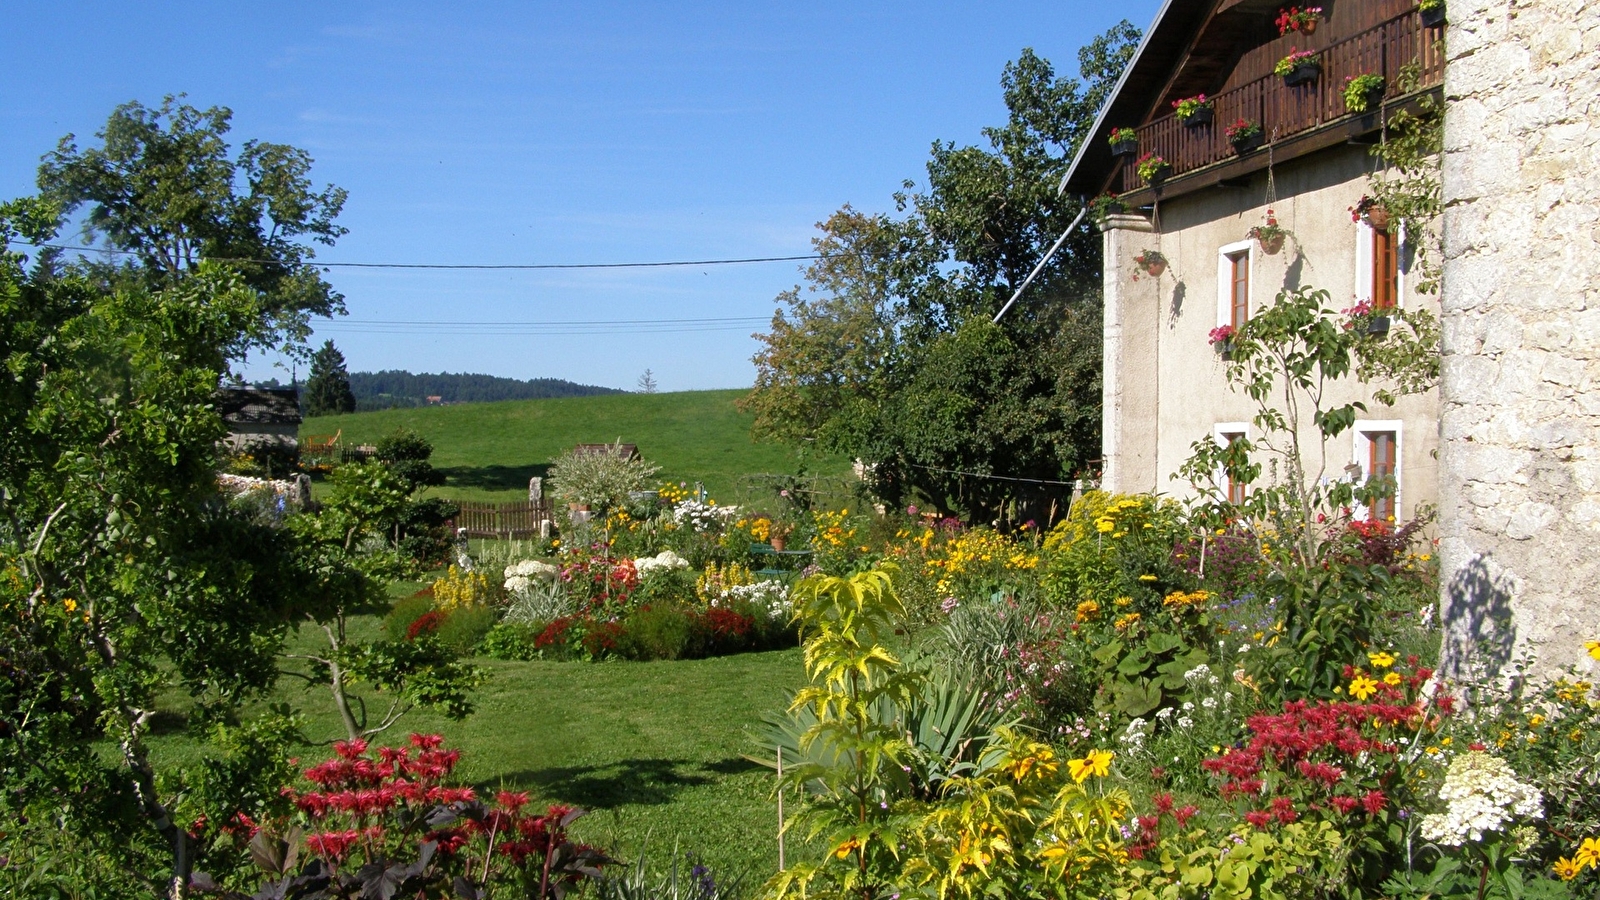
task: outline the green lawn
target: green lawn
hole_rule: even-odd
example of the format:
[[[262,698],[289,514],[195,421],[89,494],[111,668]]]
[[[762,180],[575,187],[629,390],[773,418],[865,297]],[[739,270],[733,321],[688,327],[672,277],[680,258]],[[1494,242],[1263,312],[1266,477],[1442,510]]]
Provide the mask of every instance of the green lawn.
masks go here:
[[[341,444],[371,443],[400,427],[414,428],[435,444],[434,464],[446,474],[448,481],[436,494],[464,500],[507,500],[525,498],[528,478],[543,474],[552,459],[576,444],[622,441],[636,444],[647,459],[662,466],[661,477],[691,482],[702,481],[717,497],[739,502],[752,493],[749,475],[796,472],[794,451],[781,445],[755,442],[750,437],[751,418],[734,406],[745,390],[727,390],[650,394],[632,394],[399,409],[307,419],[300,434],[330,435],[342,431]],[[850,468],[844,459],[829,458],[812,462],[813,471],[842,477]]]
[[[758,883],[777,869],[774,773],[741,758],[756,749],[746,730],[767,710],[782,707],[805,678],[798,648],[701,660],[647,663],[518,662],[478,659],[492,676],[475,694],[477,713],[459,723],[425,712],[413,712],[377,742],[402,744],[410,731],[442,733],[463,755],[456,779],[490,792],[503,788],[531,791],[537,800],[571,802],[594,812],[579,825],[579,835],[632,860],[648,840],[651,859],[664,866],[674,846],[696,853],[722,871],[747,871]],[[307,716],[307,738],[321,742],[344,737],[325,687],[308,688],[303,680],[285,677],[273,701],[288,702]],[[180,727],[183,698],[175,692],[153,749],[168,760],[188,757],[199,748]],[[314,648],[319,636],[306,628],[291,641],[291,651]],[[374,618],[356,622],[353,635],[376,636],[379,626]],[[303,766],[326,757],[330,749],[322,745],[303,753]]]

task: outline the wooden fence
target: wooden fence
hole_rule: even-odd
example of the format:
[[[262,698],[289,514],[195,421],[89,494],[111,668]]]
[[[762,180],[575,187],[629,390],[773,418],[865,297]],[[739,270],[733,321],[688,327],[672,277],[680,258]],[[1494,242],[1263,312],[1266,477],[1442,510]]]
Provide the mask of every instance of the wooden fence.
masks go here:
[[[545,522],[553,522],[550,504],[543,502],[519,501],[504,503],[453,501],[460,509],[454,524],[459,529],[464,529],[467,537],[521,539],[539,536]]]

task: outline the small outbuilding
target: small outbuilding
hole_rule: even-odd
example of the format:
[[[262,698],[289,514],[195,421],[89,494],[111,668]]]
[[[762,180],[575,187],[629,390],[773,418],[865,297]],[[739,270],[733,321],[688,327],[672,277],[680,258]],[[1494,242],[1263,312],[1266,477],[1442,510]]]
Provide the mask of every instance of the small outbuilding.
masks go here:
[[[298,431],[302,420],[298,400],[298,389],[223,388],[218,394],[218,409],[229,430],[228,443],[235,452],[242,452],[258,449],[278,449],[292,452],[298,449]]]

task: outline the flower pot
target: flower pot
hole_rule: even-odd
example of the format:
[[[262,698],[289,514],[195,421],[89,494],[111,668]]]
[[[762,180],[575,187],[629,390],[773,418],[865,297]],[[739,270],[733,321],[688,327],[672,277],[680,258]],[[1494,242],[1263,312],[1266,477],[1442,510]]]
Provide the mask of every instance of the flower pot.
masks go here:
[[[1424,27],[1438,27],[1446,23],[1446,8],[1442,5],[1433,8],[1420,10],[1420,15],[1421,21]]]
[[[786,547],[786,537],[778,536],[774,536],[769,539],[769,543],[775,552],[783,552]]]
[[[1280,233],[1268,238],[1257,237],[1257,242],[1263,252],[1267,255],[1275,255],[1282,250],[1284,242],[1284,235]]]
[[[1197,108],[1192,114],[1187,117],[1179,117],[1185,127],[1192,128],[1212,124],[1214,117],[1214,109],[1210,106]]]
[[[1153,186],[1158,186],[1166,180],[1171,175],[1172,169],[1171,165],[1164,163],[1152,171],[1147,179],[1147,183]]]
[[[1320,63],[1316,62],[1300,63],[1286,75],[1282,76],[1285,84],[1291,86],[1315,82],[1320,75],[1321,71]]]
[[[1391,318],[1386,315],[1378,315],[1369,319],[1366,329],[1366,334],[1374,336],[1384,336],[1389,332],[1391,325]]]
[[[591,508],[589,504],[572,502],[568,504],[569,511],[574,512],[588,512]]]
[[[1153,277],[1158,277],[1163,274],[1167,267],[1167,263],[1163,261],[1150,263],[1145,265],[1144,270],[1147,274]]]
[[[1112,143],[1111,148],[1113,156],[1132,156],[1137,155],[1138,149],[1138,140],[1125,140]]]
[[[1241,155],[1259,148],[1264,144],[1264,134],[1259,131],[1251,135],[1231,141],[1235,153]]]
[[[1300,32],[1308,36],[1313,34],[1317,28],[1318,20],[1313,18],[1301,23],[1298,29]]]
[[[1231,361],[1233,353],[1233,342],[1230,338],[1229,340],[1220,341],[1213,343],[1213,348],[1224,361]]]
[[[1378,230],[1386,230],[1391,222],[1391,213],[1383,206],[1373,206],[1364,214],[1364,218],[1371,228]]]
[[[1387,91],[1385,86],[1378,86],[1367,91],[1365,95],[1365,103],[1364,112],[1373,112],[1381,109]]]

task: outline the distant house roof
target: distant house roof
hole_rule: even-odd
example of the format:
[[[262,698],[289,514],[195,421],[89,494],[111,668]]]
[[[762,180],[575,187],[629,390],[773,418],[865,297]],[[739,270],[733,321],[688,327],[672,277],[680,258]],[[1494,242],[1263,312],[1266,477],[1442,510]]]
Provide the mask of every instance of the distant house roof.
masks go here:
[[[639,458],[640,454],[635,444],[625,443],[580,443],[575,446],[574,453],[583,454],[603,454],[616,455],[623,459],[628,460]]]
[[[237,426],[269,424],[298,424],[303,421],[299,410],[297,389],[224,388],[218,392],[218,409],[225,423],[232,428]]]

